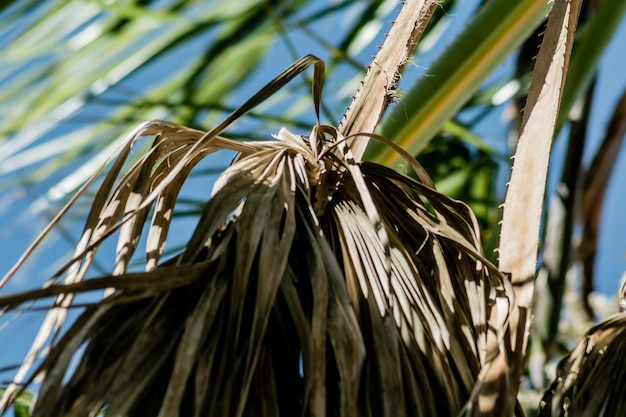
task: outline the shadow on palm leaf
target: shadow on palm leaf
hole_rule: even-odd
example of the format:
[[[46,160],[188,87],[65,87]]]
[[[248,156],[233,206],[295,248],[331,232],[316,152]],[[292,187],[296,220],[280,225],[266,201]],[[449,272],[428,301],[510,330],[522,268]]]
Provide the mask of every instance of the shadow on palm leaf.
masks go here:
[[[356,162],[342,135],[333,127],[316,125],[307,139],[282,129],[273,141],[239,142],[217,136],[230,124],[313,63],[316,68],[313,87],[314,104],[318,115],[324,64],[313,56],[302,58],[216,128],[206,133],[161,121],[148,122],[132,133],[99,189],[74,258],[59,274],[64,280],[37,291],[0,298],[7,311],[29,300],[55,296],[54,306],[40,330],[43,340],[59,328],[76,293],[109,287],[104,300],[89,306],[52,348],[40,368],[32,372],[27,359],[15,382],[27,386],[37,374],[45,377],[32,415],[36,416],[72,416],[95,415],[104,409],[107,416],[238,415],[389,415],[453,415],[474,410],[481,380],[498,348],[511,305],[512,291],[507,279],[483,257],[476,220],[466,205],[437,193],[422,171],[420,182],[377,164]],[[160,262],[178,192],[193,167],[204,157],[223,148],[239,152],[237,160],[220,176],[184,252],[166,262]],[[110,277],[83,280],[101,243],[119,229],[116,264]],[[118,181],[118,177],[134,141],[143,136],[155,136],[151,150]],[[147,225],[146,273],[128,273],[128,263]],[[69,363],[81,346],[87,347],[76,369],[67,376]],[[8,388],[4,401],[10,401],[18,385]],[[43,350],[43,342],[34,342],[32,353]]]
[[[590,329],[573,350],[558,365],[556,378],[543,397],[538,415],[542,417],[559,416],[620,416],[626,408],[626,368],[624,358],[624,351],[626,347],[626,313],[622,312],[606,319]]]

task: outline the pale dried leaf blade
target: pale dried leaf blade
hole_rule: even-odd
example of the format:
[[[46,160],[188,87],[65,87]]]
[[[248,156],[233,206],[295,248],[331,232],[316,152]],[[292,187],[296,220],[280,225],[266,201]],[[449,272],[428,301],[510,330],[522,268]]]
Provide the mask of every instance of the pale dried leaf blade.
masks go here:
[[[131,273],[94,278],[87,280],[70,284],[54,285],[39,289],[8,295],[0,296],[0,306],[5,312],[31,300],[49,298],[64,294],[75,294],[111,288],[116,288],[129,291],[141,291],[148,295],[168,290],[192,282],[198,278],[198,273],[204,267],[200,264],[195,264],[185,268],[171,271],[167,267],[152,271],[147,274]],[[110,301],[115,304],[115,299]]]
[[[440,3],[435,0],[408,0],[403,3],[402,8],[385,41],[371,64],[362,85],[348,109],[339,127],[339,132],[346,137],[363,133],[369,134],[373,133],[387,107],[394,99],[401,74],[430,19],[435,8]],[[352,150],[356,161],[360,162],[367,146],[367,140],[354,141],[350,138],[347,143]]]
[[[350,181],[346,178],[331,202],[333,217],[326,230],[339,230],[337,246],[342,249],[344,270],[350,272],[345,278],[358,281],[352,285],[348,280],[348,288],[359,288],[360,317],[366,316],[368,325],[363,327],[368,357],[377,358],[375,362],[366,361],[364,371],[386,388],[381,392],[374,383],[366,395],[375,405],[370,412],[375,415],[423,407],[422,415],[453,415],[474,398],[470,394],[482,367],[487,365],[485,341],[490,327],[487,323],[498,293],[511,295],[512,289],[501,274],[482,257],[475,226],[475,220],[465,206],[451,200],[418,182],[389,169],[373,164],[361,164],[359,170],[348,170]],[[467,291],[467,282],[482,282],[486,289],[477,298]],[[398,398],[395,394],[410,387],[422,387],[417,396]],[[430,213],[419,197],[425,198],[431,207],[442,207],[442,212]],[[399,377],[396,370],[423,368],[422,372],[408,372]],[[379,214],[373,216],[366,213],[366,204]],[[385,340],[388,345],[398,344],[396,349],[372,341]],[[364,180],[359,186],[352,178],[355,174]],[[385,229],[387,238],[379,233],[379,224]],[[448,221],[462,230],[456,230],[448,225]],[[390,262],[390,270],[386,269],[386,262]],[[446,401],[434,401],[435,396]],[[509,311],[504,311],[504,322]],[[466,215],[471,218],[460,221]],[[448,289],[442,292],[442,284]]]
[[[118,269],[114,272],[119,273],[125,272],[130,254],[134,251],[133,247],[137,240],[137,228],[142,226],[133,226],[132,218],[140,211],[147,215],[147,210],[154,200],[164,188],[178,177],[180,173],[190,166],[198,153],[202,154],[207,146],[226,127],[246,112],[264,100],[312,64],[321,62],[318,58],[311,55],[298,61],[227,118],[224,122],[195,142],[179,161],[142,202],[132,205],[134,211],[127,214],[125,221],[120,224],[114,225],[122,214],[130,190],[123,182],[114,194],[113,201],[108,196],[115,181],[125,162],[130,150],[138,138],[149,133],[158,134],[161,127],[176,127],[166,122],[154,121],[139,126],[129,137],[116,161],[105,178],[97,193],[85,225],[85,229],[75,253],[75,261],[68,265],[65,282],[70,284],[83,279],[93,261],[95,252],[102,240],[126,223],[130,223],[120,241],[121,249]],[[43,348],[45,341],[52,332],[58,332],[65,319],[66,313],[64,309],[55,309],[49,313],[24,362],[15,377],[13,382],[3,394],[0,404],[0,409],[6,408],[18,384],[23,381],[39,351]],[[62,295],[58,302],[64,307],[71,305],[74,296],[70,293]],[[319,74],[315,80],[320,80]],[[17,267],[24,261],[19,261]],[[125,247],[130,244],[128,251]],[[181,128],[182,132],[187,128]]]
[[[556,0],[549,18],[543,41],[537,59],[527,100],[511,178],[504,206],[500,248],[500,268],[512,274],[513,282],[522,282],[535,274],[536,259],[539,231],[539,224],[547,173],[547,167],[559,105],[574,37],[581,1]],[[530,300],[527,293],[522,297],[518,297],[518,304],[528,307]]]
[[[200,142],[219,134],[229,126],[236,120],[277,92],[288,83],[312,65],[315,65],[315,71],[313,89],[315,95],[318,100],[321,96],[321,91],[324,75],[324,62],[316,56],[309,54],[299,59],[265,86],[249,99],[241,106],[228,116],[221,123],[205,134]],[[319,102],[314,103],[318,113]]]
[[[540,223],[550,150],[573,42],[581,4],[580,0],[555,0],[534,69],[522,123],[520,138],[517,146],[511,178],[505,198],[499,248],[499,266],[501,270],[511,274],[511,280],[515,285],[517,307],[513,310],[507,330],[510,341],[510,352],[502,352],[495,360],[487,375],[479,399],[477,414],[510,416],[514,411],[524,355],[526,350],[528,327],[530,323],[529,310],[533,296]]]
[[[57,297],[55,303],[63,308],[49,310],[20,368],[0,399],[0,410],[4,410],[8,405],[17,387],[24,379],[30,370],[36,358],[44,347],[51,335],[56,334],[64,323],[67,313],[65,308],[72,304],[73,294],[62,294]],[[143,124],[134,130],[123,143],[121,151],[107,174],[96,195],[86,221],[83,233],[75,250],[75,254],[82,254],[88,251],[93,237],[94,230],[99,219],[109,192],[116,178],[123,166],[132,146],[141,135],[148,124]],[[97,173],[93,175],[81,189],[72,197],[68,203],[36,240],[2,281],[3,283],[12,276],[17,269],[40,243],[54,226],[58,224],[62,217],[95,180],[102,171],[104,166]],[[82,269],[79,263],[77,258],[63,269],[68,271],[64,281],[69,284],[81,281],[92,259],[87,255]]]

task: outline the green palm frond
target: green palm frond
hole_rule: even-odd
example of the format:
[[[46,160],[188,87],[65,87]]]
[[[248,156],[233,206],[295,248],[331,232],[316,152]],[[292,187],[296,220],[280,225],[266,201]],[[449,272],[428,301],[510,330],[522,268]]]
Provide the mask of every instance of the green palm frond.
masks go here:
[[[422,172],[423,183],[374,163],[356,163],[344,137],[333,127],[317,124],[306,137],[282,129],[272,141],[240,142],[218,136],[228,125],[310,65],[316,64],[313,88],[315,109],[319,109],[323,64],[309,55],[295,64],[214,129],[206,133],[159,120],[141,125],[129,138],[100,187],[74,258],[64,269],[64,282],[27,294],[2,297],[0,304],[12,310],[27,300],[55,296],[54,306],[70,307],[75,293],[109,288],[104,299],[87,307],[29,378],[44,375],[33,416],[94,415],[104,409],[109,416],[232,415],[452,415],[473,409],[483,373],[496,353],[503,335],[498,333],[511,307],[512,290],[505,276],[483,257],[476,219],[466,205],[437,193]],[[184,251],[163,263],[161,259],[178,191],[194,166],[203,158],[222,149],[238,152],[236,160],[218,179]],[[115,266],[112,276],[83,280],[100,245],[119,230]],[[129,262],[150,215],[146,252],[146,272],[128,272]],[[132,145],[145,135],[155,138],[149,151],[118,180]],[[49,334],[63,322],[67,309],[51,309],[41,334]],[[76,369],[67,370],[80,346],[86,346]]]

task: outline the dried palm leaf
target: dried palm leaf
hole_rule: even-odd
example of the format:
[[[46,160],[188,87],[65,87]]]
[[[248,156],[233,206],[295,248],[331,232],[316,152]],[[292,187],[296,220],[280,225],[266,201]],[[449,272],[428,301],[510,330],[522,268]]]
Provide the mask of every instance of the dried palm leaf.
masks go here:
[[[92,416],[106,409],[106,416],[230,416],[275,415],[350,416],[455,415],[475,409],[482,378],[498,350],[513,295],[507,279],[483,257],[476,220],[466,205],[437,193],[423,171],[421,182],[379,165],[356,162],[345,137],[334,127],[317,124],[307,138],[282,129],[272,141],[242,143],[217,136],[231,123],[313,63],[316,67],[313,88],[314,105],[318,114],[323,78],[323,62],[309,55],[292,66],[219,125],[206,133],[161,121],[147,122],[131,134],[98,192],[73,260],[42,290],[0,298],[0,306],[12,310],[28,300],[56,297],[31,353],[32,358],[43,349],[50,334],[58,331],[77,292],[111,288],[103,300],[90,306],[52,346],[40,367],[28,373],[32,361],[26,361],[15,382],[27,386],[36,375],[44,377],[32,416]],[[218,179],[184,251],[166,262],[161,261],[178,191],[195,165],[204,157],[224,148],[239,153],[235,161]],[[112,276],[83,280],[102,242],[120,230]],[[145,273],[128,273],[129,262],[154,206],[148,232]],[[155,136],[152,148],[116,182],[132,145],[142,136]],[[16,384],[5,392],[5,404],[13,398]],[[77,368],[67,370],[72,359],[79,358]]]
[[[539,412],[539,417],[562,416],[620,416],[626,408],[626,366],[624,352],[626,348],[626,314],[622,312],[606,319],[601,323],[590,329],[587,334],[570,353],[558,365],[556,378],[542,400]]]
[[[502,350],[503,355],[495,360],[487,379],[480,403],[482,412],[486,415],[509,417],[517,405],[516,399],[523,368],[531,320],[530,309],[533,299],[540,224],[551,145],[554,137],[555,128],[581,4],[581,0],[556,0],[550,12],[533,74],[523,117],[519,141],[516,149],[511,177],[503,206],[499,253],[499,269],[511,274],[511,281],[515,287],[516,305],[512,312],[507,330],[508,348]]]

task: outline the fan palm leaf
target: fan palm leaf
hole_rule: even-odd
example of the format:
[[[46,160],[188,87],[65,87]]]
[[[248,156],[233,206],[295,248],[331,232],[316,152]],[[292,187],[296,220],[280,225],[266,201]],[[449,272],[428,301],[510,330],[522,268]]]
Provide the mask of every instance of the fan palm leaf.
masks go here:
[[[2,297],[0,304],[10,311],[27,300],[55,296],[55,301],[32,352],[41,351],[50,332],[57,332],[76,293],[108,288],[103,301],[91,304],[52,347],[42,364],[24,381],[26,386],[36,375],[44,376],[33,416],[92,416],[105,409],[109,416],[236,415],[455,415],[462,410],[472,414],[483,375],[497,351],[502,335],[496,333],[508,316],[513,292],[505,276],[483,257],[476,220],[466,205],[439,194],[414,160],[410,162],[422,176],[421,182],[376,164],[356,162],[347,140],[335,127],[317,124],[306,137],[282,129],[272,141],[240,142],[218,136],[226,127],[310,65],[316,65],[313,87],[315,108],[318,113],[324,64],[310,55],[296,63],[213,130],[204,132],[157,120],[142,125],[131,134],[98,191],[74,258],[62,271],[64,281],[30,293]],[[238,152],[235,162],[219,177],[185,249],[170,260],[161,260],[178,191],[195,165],[206,156],[223,149]],[[84,279],[96,252],[118,230],[115,267],[111,276]],[[144,136],[155,137],[151,149],[120,178],[123,165],[134,143]],[[129,264],[149,217],[145,272],[129,272]],[[76,369],[68,368],[73,358],[80,358]]]
[[[542,417],[557,416],[613,416],[620,415],[626,407],[626,386],[622,383],[626,377],[623,351],[626,347],[626,314],[622,312],[610,317],[592,327],[576,346],[558,365],[556,378],[543,397],[538,415]]]

